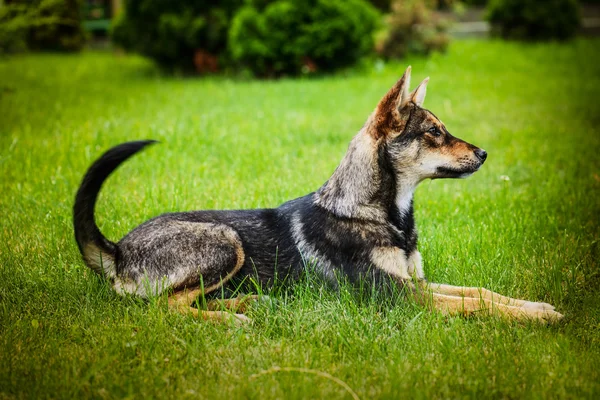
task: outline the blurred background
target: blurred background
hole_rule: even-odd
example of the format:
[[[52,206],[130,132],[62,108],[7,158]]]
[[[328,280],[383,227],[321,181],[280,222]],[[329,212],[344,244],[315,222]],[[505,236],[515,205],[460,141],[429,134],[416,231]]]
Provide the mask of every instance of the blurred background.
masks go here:
[[[172,0],[0,0],[0,53],[7,54],[31,51],[54,51],[77,52],[87,47],[120,49],[148,57],[167,73],[190,74],[229,73],[265,77],[274,77],[315,74],[351,67],[369,58],[386,60],[405,57],[409,53],[425,54],[446,49],[450,41],[458,38],[496,36],[513,40],[566,40],[578,34],[593,35],[600,33],[600,0],[419,0],[230,0],[208,1]]]

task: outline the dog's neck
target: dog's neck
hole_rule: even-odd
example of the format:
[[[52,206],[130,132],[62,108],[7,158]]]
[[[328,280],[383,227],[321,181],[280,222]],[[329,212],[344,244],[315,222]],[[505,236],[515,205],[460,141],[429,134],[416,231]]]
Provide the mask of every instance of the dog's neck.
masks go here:
[[[398,212],[402,215],[407,215],[413,213],[413,202],[414,192],[417,185],[413,186],[410,182],[401,182],[401,185],[397,187],[397,190],[395,198],[395,203]]]
[[[316,203],[338,217],[354,218],[384,222],[391,222],[399,228],[405,230],[406,220],[412,220],[413,208],[413,195],[418,182],[395,172],[392,164],[382,146],[378,146],[375,139],[363,128],[352,140],[346,154],[338,167],[330,178],[316,193]]]

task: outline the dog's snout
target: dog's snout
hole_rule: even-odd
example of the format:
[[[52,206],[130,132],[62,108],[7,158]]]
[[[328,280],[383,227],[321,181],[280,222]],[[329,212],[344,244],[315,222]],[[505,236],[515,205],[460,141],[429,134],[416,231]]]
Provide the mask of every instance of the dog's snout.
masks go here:
[[[487,152],[485,150],[481,149],[478,149],[474,151],[476,156],[482,163],[486,160],[487,156]]]

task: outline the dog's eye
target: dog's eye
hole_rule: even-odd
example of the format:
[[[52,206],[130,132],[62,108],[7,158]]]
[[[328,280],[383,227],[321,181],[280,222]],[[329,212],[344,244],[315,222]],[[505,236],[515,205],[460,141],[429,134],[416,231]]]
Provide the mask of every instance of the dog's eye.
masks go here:
[[[440,136],[441,133],[438,131],[437,127],[433,126],[434,127],[429,128],[427,132],[434,136]]]

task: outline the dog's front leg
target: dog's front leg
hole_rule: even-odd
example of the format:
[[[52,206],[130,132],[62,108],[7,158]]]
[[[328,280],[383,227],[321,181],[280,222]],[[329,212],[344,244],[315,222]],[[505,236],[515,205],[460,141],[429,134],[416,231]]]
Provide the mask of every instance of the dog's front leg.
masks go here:
[[[524,300],[511,298],[497,293],[481,287],[465,287],[434,283],[427,283],[427,288],[433,292],[446,295],[462,297],[467,297],[481,299],[486,299],[492,301],[497,304],[502,304],[512,306],[521,307],[529,309],[552,310],[556,308],[548,303],[540,302],[535,302]]]
[[[537,303],[509,298],[483,288],[471,287],[461,287],[443,284],[429,283],[423,281],[414,290],[417,301],[449,315],[471,315],[483,312],[516,320],[536,320],[546,322],[556,322],[563,318],[563,315],[555,311],[551,305],[544,303]]]

